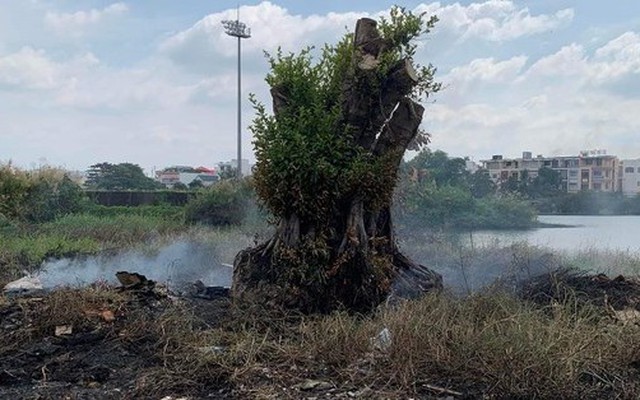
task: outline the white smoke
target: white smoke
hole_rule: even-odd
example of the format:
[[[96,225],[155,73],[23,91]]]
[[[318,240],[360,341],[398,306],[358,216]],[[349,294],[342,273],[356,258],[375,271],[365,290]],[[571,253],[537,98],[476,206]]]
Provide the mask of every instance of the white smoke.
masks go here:
[[[222,259],[218,256],[219,252],[214,243],[206,242],[200,242],[189,239],[180,239],[152,253],[148,251],[130,250],[115,254],[105,254],[86,256],[68,259],[51,260],[45,263],[36,275],[45,288],[53,288],[63,286],[83,286],[100,281],[112,283],[118,283],[114,274],[118,271],[135,272],[141,274],[154,281],[166,284],[171,290],[179,290],[199,279],[207,286],[222,286],[229,287],[231,283],[232,269],[227,265],[231,260]]]

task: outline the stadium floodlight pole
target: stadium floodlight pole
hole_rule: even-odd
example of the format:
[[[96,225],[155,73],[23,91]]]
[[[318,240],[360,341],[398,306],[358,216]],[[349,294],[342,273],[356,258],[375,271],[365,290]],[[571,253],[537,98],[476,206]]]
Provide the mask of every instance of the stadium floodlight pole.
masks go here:
[[[242,163],[241,140],[241,39],[246,39],[251,37],[251,30],[243,23],[239,21],[239,7],[238,10],[237,20],[226,20],[222,21],[226,34],[237,38],[238,57],[237,62],[237,89],[238,93],[237,104],[237,141],[238,139],[237,148],[237,177],[239,180],[242,176]]]

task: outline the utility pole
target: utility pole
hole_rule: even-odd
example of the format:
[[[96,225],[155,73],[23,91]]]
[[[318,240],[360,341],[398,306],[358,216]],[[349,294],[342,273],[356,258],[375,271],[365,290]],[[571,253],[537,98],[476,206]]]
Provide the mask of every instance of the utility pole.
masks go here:
[[[226,20],[222,21],[226,34],[237,38],[237,46],[238,52],[237,57],[237,177],[239,180],[242,176],[242,162],[241,139],[241,39],[246,39],[251,37],[251,30],[243,23],[239,19],[239,6],[238,8],[236,21]]]

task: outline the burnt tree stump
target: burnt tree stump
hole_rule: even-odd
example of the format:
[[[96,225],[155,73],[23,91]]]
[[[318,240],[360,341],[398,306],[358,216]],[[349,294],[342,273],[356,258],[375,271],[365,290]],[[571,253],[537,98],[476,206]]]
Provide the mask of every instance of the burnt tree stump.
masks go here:
[[[311,312],[327,312],[340,308],[358,311],[370,311],[391,295],[413,298],[442,287],[441,276],[429,269],[410,260],[399,251],[394,234],[390,207],[399,167],[406,149],[417,135],[425,108],[411,98],[412,92],[424,77],[415,69],[410,56],[398,56],[401,44],[380,34],[375,20],[363,18],[357,22],[354,34],[348,38],[344,52],[349,58],[348,65],[333,75],[339,83],[338,95],[327,99],[327,114],[335,105],[340,111],[334,125],[335,134],[353,150],[349,156],[370,168],[351,184],[326,201],[317,199],[318,211],[314,213],[302,208],[296,193],[303,191],[304,177],[298,182],[294,179],[275,188],[273,181],[268,181],[275,158],[257,151],[258,161],[256,177],[258,195],[277,218],[277,228],[271,239],[254,247],[243,250],[235,257],[232,290],[233,299]],[[273,117],[265,117],[280,127],[302,114],[293,80],[272,78]],[[290,203],[269,207],[272,196],[287,196],[282,192],[291,193]],[[324,196],[323,179],[318,178],[318,197]],[[287,164],[300,169],[295,160]]]

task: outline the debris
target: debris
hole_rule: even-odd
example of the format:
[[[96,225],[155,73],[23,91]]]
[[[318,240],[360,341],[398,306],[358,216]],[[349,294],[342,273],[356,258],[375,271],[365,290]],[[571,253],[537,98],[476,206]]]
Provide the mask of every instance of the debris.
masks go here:
[[[633,309],[629,308],[619,311],[612,311],[617,319],[622,322],[623,325],[633,324],[636,323],[640,323],[640,311]]]
[[[198,350],[206,354],[221,354],[225,352],[226,347],[222,346],[206,346],[202,347],[199,347]]]
[[[455,396],[463,396],[463,393],[461,392],[456,391],[437,386],[429,384],[424,384],[423,386],[427,389],[437,393],[440,394],[445,394]]]
[[[72,325],[60,325],[55,327],[55,336],[71,335],[73,331]]]
[[[110,310],[104,310],[99,313],[100,317],[106,322],[111,322],[115,321],[115,314]]]
[[[293,387],[303,391],[320,390],[326,390],[331,389],[335,386],[329,382],[319,380],[307,379],[305,381]]]
[[[202,298],[211,300],[218,298],[225,297],[225,298],[230,296],[230,289],[226,287],[220,286],[206,286],[202,281],[198,280],[191,286],[190,295],[194,297]]]
[[[4,288],[4,292],[21,292],[28,291],[43,290],[43,286],[40,280],[36,277],[28,275],[24,277],[6,284]]]
[[[125,271],[116,271],[116,277],[125,289],[138,289],[152,287],[155,285],[155,282],[146,278],[145,276],[137,273],[132,273]]]
[[[590,275],[587,272],[564,268],[533,277],[522,283],[520,289],[520,296],[524,299],[546,307],[554,302],[562,304],[569,300],[576,301],[580,304],[588,304],[593,306],[616,310],[633,309],[640,310],[640,284],[637,280],[619,276],[612,279],[604,274]]]
[[[370,339],[372,346],[376,349],[380,351],[387,352],[390,347],[392,343],[391,334],[390,330],[386,327],[380,331],[377,336]]]

